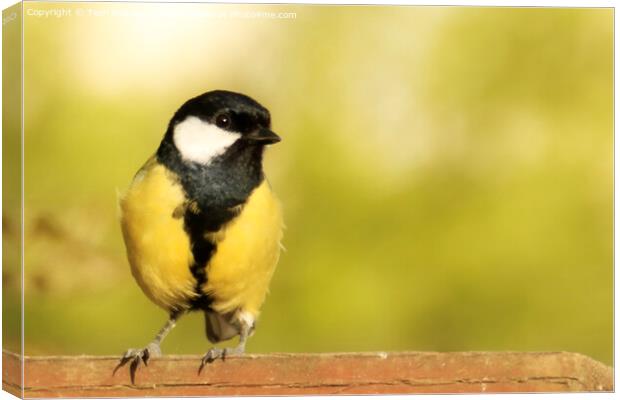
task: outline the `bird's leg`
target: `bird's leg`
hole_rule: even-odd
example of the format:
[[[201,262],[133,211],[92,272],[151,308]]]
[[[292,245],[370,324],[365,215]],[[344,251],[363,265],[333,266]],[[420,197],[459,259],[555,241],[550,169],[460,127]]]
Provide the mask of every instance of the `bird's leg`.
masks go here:
[[[239,342],[237,346],[233,348],[211,348],[205,355],[202,360],[199,372],[204,368],[205,364],[210,363],[214,361],[219,358],[223,360],[229,355],[239,355],[245,353],[245,346],[248,338],[253,329],[254,325],[245,320],[239,320],[240,325]]]
[[[143,349],[130,349],[123,355],[122,360],[131,359],[138,357],[143,361],[146,366],[148,360],[151,356],[156,357],[161,355],[160,344],[168,334],[175,326],[178,318],[178,314],[171,314],[169,319],[151,342]]]
[[[132,383],[134,382],[135,372],[141,361],[143,362],[145,366],[148,364],[148,360],[152,357],[156,357],[161,356],[160,344],[175,326],[178,319],[181,316],[182,312],[176,311],[171,313],[169,319],[151,342],[144,349],[130,349],[125,352],[122,357],[114,372],[129,362],[131,362],[130,367],[130,371]]]

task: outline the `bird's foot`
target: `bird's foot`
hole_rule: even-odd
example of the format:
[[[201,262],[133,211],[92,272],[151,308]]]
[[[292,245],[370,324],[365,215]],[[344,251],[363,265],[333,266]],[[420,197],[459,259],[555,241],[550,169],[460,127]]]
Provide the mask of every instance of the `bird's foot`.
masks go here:
[[[156,343],[152,342],[142,349],[128,349],[123,355],[114,371],[114,374],[119,369],[128,363],[130,363],[130,375],[132,384],[135,384],[135,373],[141,362],[147,367],[150,358],[162,356],[160,346]]]
[[[202,359],[201,364],[199,370],[199,374],[202,370],[206,364],[211,363],[220,358],[224,361],[228,355],[239,355],[244,353],[244,348],[240,347],[235,347],[233,348],[211,348],[205,355]]]

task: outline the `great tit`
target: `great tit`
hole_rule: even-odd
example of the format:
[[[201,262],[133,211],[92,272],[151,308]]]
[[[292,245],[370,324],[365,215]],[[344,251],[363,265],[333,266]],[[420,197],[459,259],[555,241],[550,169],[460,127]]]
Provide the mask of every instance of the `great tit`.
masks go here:
[[[169,320],[150,343],[143,349],[130,349],[122,356],[119,367],[131,361],[132,377],[141,361],[146,365],[150,357],[161,355],[160,344],[182,315],[190,311],[204,312],[207,338],[212,344],[239,336],[238,346],[231,348],[211,348],[202,359],[201,370],[206,363],[230,354],[244,353],[246,341],[252,333],[280,254],[283,224],[281,207],[263,173],[262,163],[265,147],[281,140],[271,129],[270,112],[247,95],[216,89],[186,101],[175,113],[156,152],[137,173],[127,191],[120,197],[121,227],[132,274],[145,295],[169,314]]]

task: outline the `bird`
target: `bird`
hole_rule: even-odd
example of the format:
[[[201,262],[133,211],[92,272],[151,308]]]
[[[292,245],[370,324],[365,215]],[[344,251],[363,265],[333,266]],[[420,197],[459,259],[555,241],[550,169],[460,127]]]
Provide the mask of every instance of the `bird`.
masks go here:
[[[117,368],[129,362],[133,375],[141,361],[146,367],[150,358],[161,356],[161,343],[182,316],[190,312],[204,312],[207,340],[213,344],[239,336],[238,346],[230,348],[211,347],[202,358],[200,370],[208,363],[225,356],[244,353],[247,340],[252,334],[282,250],[283,221],[282,207],[265,176],[262,163],[265,148],[282,140],[272,129],[269,110],[247,95],[225,90],[213,90],[189,99],[174,114],[156,151],[137,172],[127,190],[119,196],[121,230],[132,275],[143,292],[150,300],[168,313],[168,320],[147,347],[127,350],[122,356]]]

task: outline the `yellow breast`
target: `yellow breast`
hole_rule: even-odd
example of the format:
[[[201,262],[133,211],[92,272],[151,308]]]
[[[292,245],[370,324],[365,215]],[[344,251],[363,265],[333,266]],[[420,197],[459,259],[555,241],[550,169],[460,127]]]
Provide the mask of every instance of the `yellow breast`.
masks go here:
[[[196,282],[189,268],[193,261],[188,237],[184,230],[182,217],[172,217],[175,211],[185,200],[181,186],[167,169],[158,163],[152,157],[138,173],[127,192],[120,199],[122,229],[132,273],[144,293],[156,304],[169,311],[187,307],[191,299],[196,296],[194,288]]]
[[[240,214],[212,237],[217,242],[217,249],[207,266],[207,281],[202,290],[214,299],[211,308],[222,314],[236,310],[242,310],[256,317],[268,291],[268,287],[280,255],[283,222],[280,204],[265,180],[252,193],[243,207]]]
[[[137,174],[129,189],[120,200],[122,229],[132,273],[144,293],[155,303],[168,311],[188,308],[192,300],[198,295],[195,291],[196,280],[190,270],[193,260],[189,236],[184,229],[184,221],[178,210],[186,201],[181,185],[165,167],[151,158]],[[205,234],[207,238],[216,244],[215,252],[207,264],[207,281],[200,290],[214,299],[210,307],[217,312],[223,314],[237,310],[246,312],[256,317],[268,291],[269,284],[279,258],[283,225],[280,203],[264,180],[252,193],[237,216],[216,233]]]

